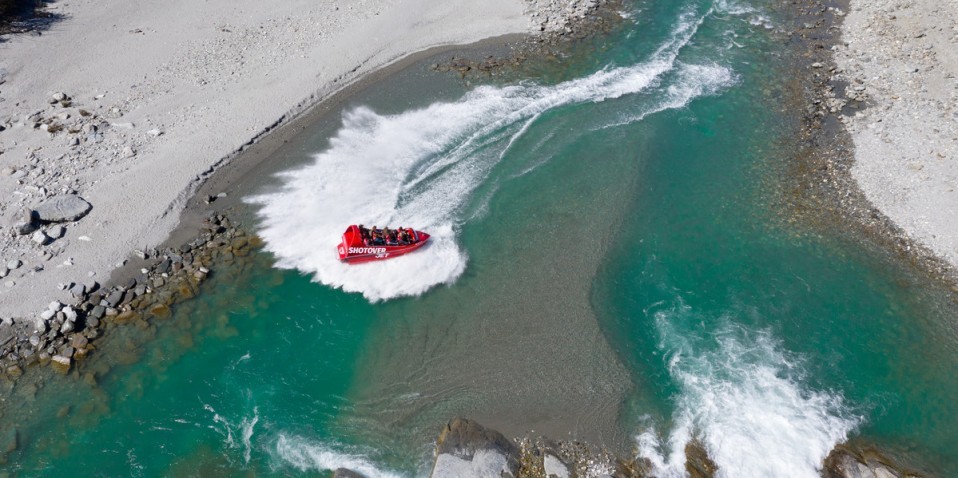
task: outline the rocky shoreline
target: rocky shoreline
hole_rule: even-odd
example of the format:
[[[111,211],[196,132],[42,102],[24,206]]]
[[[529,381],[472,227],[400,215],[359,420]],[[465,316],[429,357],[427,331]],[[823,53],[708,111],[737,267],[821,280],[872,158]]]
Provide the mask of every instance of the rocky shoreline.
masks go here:
[[[76,300],[69,305],[54,301],[36,317],[9,322],[0,335],[0,356],[2,377],[15,380],[23,374],[26,367],[47,366],[64,375],[74,371],[78,377],[86,373],[78,364],[96,350],[97,341],[110,327],[142,325],[169,316],[175,304],[195,297],[200,292],[200,286],[210,275],[215,263],[249,255],[253,249],[261,244],[258,238],[233,225],[227,217],[213,213],[204,220],[204,228],[197,238],[179,247],[161,250],[137,251],[139,270],[129,279],[110,286],[102,286],[93,279],[85,283],[70,284],[68,288]]]
[[[807,0],[791,4],[797,22],[790,34],[792,41],[807,44],[807,54],[796,63],[794,75],[788,88],[800,103],[794,107],[803,110],[801,121],[801,149],[796,156],[789,173],[791,188],[786,191],[785,208],[790,221],[799,221],[817,228],[842,231],[852,240],[859,241],[864,239],[893,254],[912,266],[918,274],[934,278],[953,292],[958,292],[958,270],[946,256],[931,247],[888,215],[886,209],[878,206],[864,190],[855,171],[862,159],[860,147],[853,138],[878,101],[862,73],[846,70],[844,20],[850,14],[848,1],[827,1]]]
[[[849,13],[842,24],[842,41],[833,48],[836,64],[831,77],[850,86],[852,95],[863,97],[866,107],[842,118],[855,146],[855,163],[850,172],[866,197],[908,237],[952,268],[952,278],[958,265],[958,103],[958,55],[954,52],[958,41],[958,3],[921,0],[901,1],[869,1],[851,0]]]
[[[648,460],[634,456],[621,457],[600,448],[576,441],[554,441],[544,437],[524,437],[510,440],[497,431],[486,428],[474,421],[456,417],[442,428],[436,441],[431,478],[593,478],[658,478]],[[918,478],[923,475],[899,467],[894,461],[874,450],[860,450],[847,445],[840,445],[831,452],[822,465],[822,478]],[[685,470],[690,478],[712,478],[723,475],[699,441],[693,440],[686,445],[684,452],[686,457]],[[332,478],[367,478],[355,471],[342,468],[332,472]]]

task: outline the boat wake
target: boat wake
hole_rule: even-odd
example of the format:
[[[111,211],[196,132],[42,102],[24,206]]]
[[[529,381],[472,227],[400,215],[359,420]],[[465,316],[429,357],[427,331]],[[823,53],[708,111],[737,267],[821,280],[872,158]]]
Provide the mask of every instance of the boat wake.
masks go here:
[[[246,199],[259,207],[260,233],[268,250],[276,256],[278,266],[311,274],[316,281],[351,292],[361,292],[370,302],[420,294],[437,285],[454,281],[465,270],[467,255],[456,242],[456,231],[465,219],[460,216],[476,188],[489,178],[490,172],[498,163],[509,160],[509,147],[548,111],[572,105],[599,103],[640,93],[649,98],[612,119],[615,125],[637,121],[655,112],[685,106],[696,97],[718,93],[736,81],[730,69],[721,66],[687,64],[678,60],[680,51],[688,44],[707,15],[688,12],[680,17],[669,38],[642,63],[626,67],[608,67],[589,76],[551,86],[525,84],[503,87],[479,86],[456,102],[438,102],[421,109],[390,115],[379,114],[365,106],[343,112],[343,127],[331,138],[329,148],[317,154],[312,164],[281,174],[281,189]],[[335,248],[346,226],[356,223],[414,227],[433,234],[430,243],[415,254],[360,266],[349,266],[338,261]]]
[[[673,308],[655,312],[654,317],[660,340],[659,348],[668,359],[668,371],[680,389],[670,433],[664,443],[655,430],[647,430],[638,437],[639,455],[650,460],[659,478],[685,477],[685,445],[694,438],[699,438],[719,468],[717,476],[743,478],[781,476],[818,478],[823,461],[836,444],[844,441],[862,419],[850,413],[838,393],[811,390],[803,384],[803,371],[800,358],[781,352],[781,345],[767,332],[751,333],[728,317],[721,319],[718,331],[703,337],[695,331],[708,321],[695,315],[686,305],[679,305]]]
[[[401,478],[401,474],[383,470],[377,467],[364,454],[339,451],[330,446],[294,436],[288,436],[281,434],[277,438],[274,450],[276,458],[286,465],[292,466],[301,472],[314,471],[333,471],[340,468],[344,468],[370,478]]]

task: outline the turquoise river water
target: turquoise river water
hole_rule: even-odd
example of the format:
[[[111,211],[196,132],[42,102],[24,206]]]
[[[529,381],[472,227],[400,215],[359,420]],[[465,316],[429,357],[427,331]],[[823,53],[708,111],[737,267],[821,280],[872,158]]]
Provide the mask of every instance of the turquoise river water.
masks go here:
[[[781,193],[798,136],[796,113],[781,109],[790,23],[765,0],[640,0],[626,3],[623,26],[563,61],[537,68],[524,80],[465,81],[428,70],[429,58],[364,91],[280,149],[266,167],[276,174],[247,185],[246,208],[266,247],[248,259],[216,270],[199,297],[176,307],[172,317],[146,327],[114,328],[77,375],[4,389],[4,433],[15,427],[19,445],[6,455],[5,469],[19,476],[198,476],[311,475],[344,466],[374,477],[428,475],[433,441],[443,422],[459,414],[511,434],[544,433],[554,438],[577,438],[647,457],[662,477],[684,476],[684,444],[700,437],[725,477],[814,477],[833,445],[850,439],[872,444],[935,476],[958,476],[958,405],[956,307],[938,287],[871,243],[785,221]],[[381,263],[350,267],[337,262],[334,248],[346,224],[412,225],[434,234],[432,243],[418,253]]]

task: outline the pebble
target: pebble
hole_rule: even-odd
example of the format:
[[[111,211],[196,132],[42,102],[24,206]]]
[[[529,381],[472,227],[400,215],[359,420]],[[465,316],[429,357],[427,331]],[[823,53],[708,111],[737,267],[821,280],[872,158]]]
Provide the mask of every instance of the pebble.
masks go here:
[[[20,260],[16,259],[9,261],[6,266],[8,270],[15,270],[21,267],[22,263]]]
[[[45,245],[49,242],[50,238],[42,231],[36,231],[31,237],[32,242],[36,244],[41,246]]]
[[[54,225],[47,230],[47,235],[53,240],[58,239],[63,236],[65,230],[62,225]]]
[[[148,131],[147,130],[147,134],[151,135],[149,136],[157,137],[163,134],[163,132],[161,130],[157,129],[152,129]]]
[[[10,281],[5,282],[5,287],[10,288],[14,287],[16,285],[15,281],[10,280]]]

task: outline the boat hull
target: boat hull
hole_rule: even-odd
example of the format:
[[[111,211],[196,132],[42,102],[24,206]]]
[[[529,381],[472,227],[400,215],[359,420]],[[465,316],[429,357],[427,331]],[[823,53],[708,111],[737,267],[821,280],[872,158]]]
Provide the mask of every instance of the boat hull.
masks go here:
[[[421,231],[412,231],[412,235],[416,239],[414,243],[403,245],[365,245],[362,240],[357,226],[353,225],[349,227],[343,235],[343,240],[337,247],[339,259],[345,263],[356,264],[391,259],[414,251],[425,245],[430,235]]]

